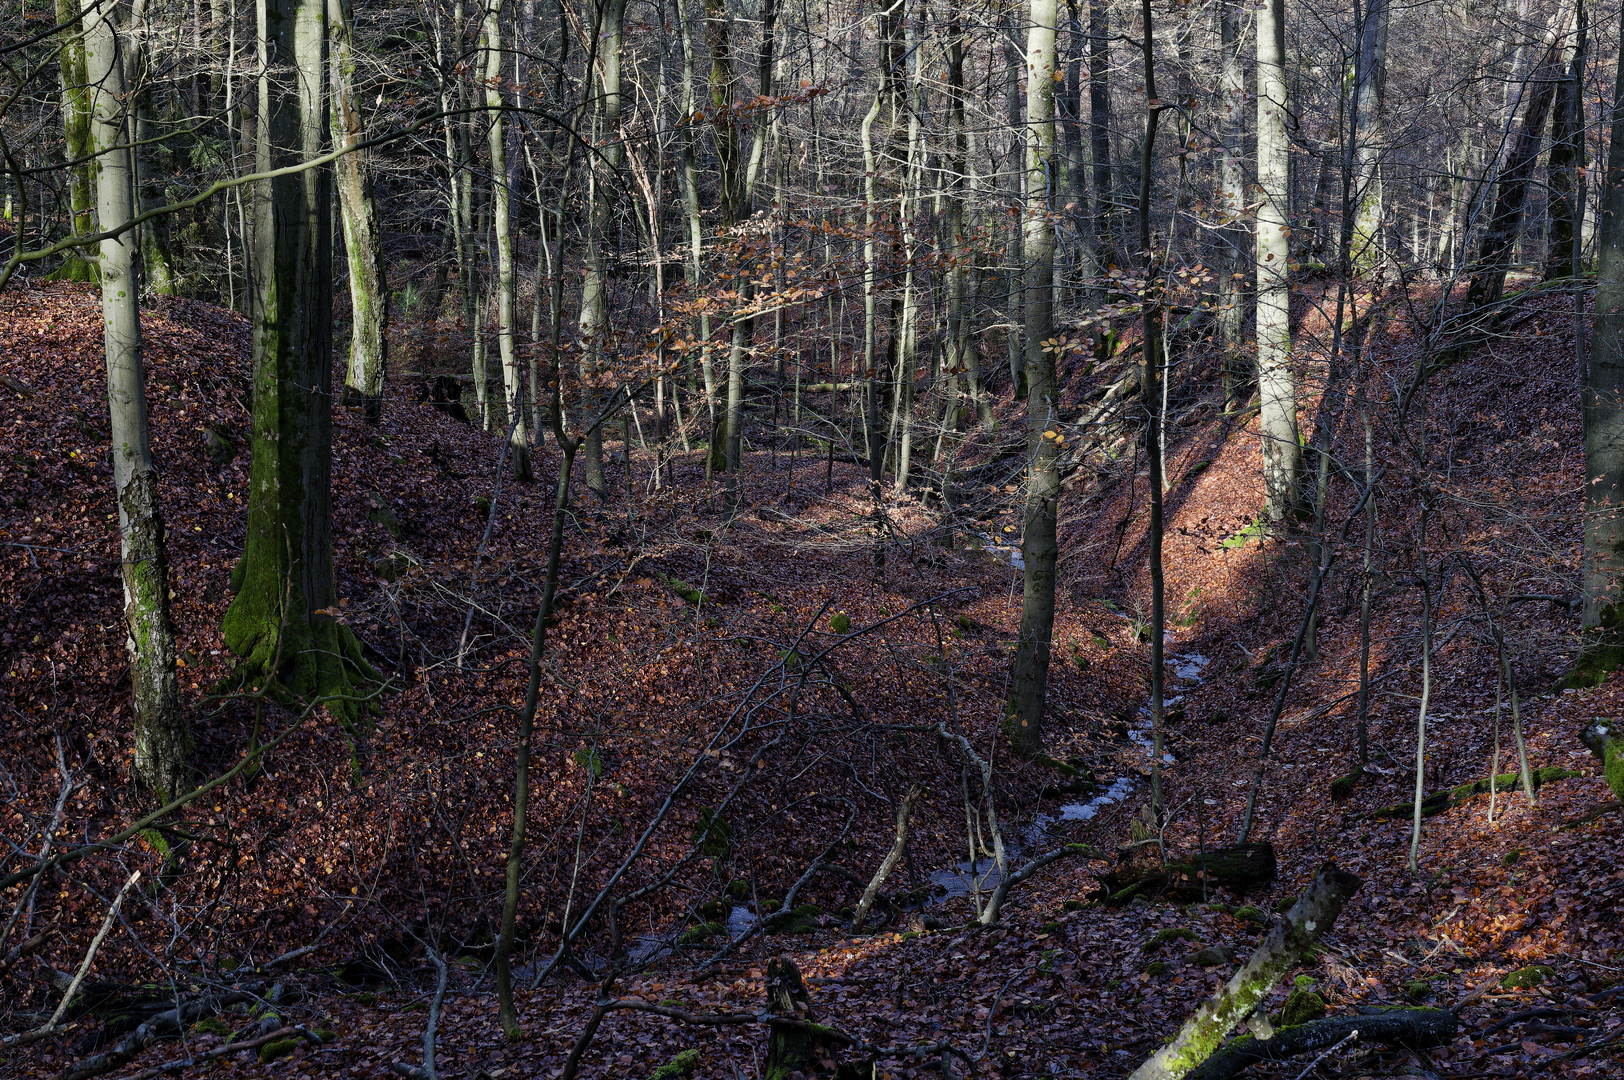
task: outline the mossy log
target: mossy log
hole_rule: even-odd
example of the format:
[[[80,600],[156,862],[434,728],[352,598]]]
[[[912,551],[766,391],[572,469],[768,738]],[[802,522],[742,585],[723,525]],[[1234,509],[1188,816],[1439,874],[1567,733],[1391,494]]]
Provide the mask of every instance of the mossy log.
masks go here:
[[[766,970],[767,1010],[774,1015],[802,1022],[795,1025],[770,1022],[769,1043],[763,1075],[767,1080],[785,1080],[807,1068],[815,1059],[817,1047],[814,1019],[808,992],[796,965],[787,957],[774,957],[768,961]]]
[[[1492,784],[1488,778],[1479,780],[1425,796],[1422,803],[1422,817],[1430,817],[1459,805],[1476,796],[1489,793]],[[1579,771],[1554,767],[1544,767],[1531,772],[1532,785],[1536,790],[1544,784],[1582,775]],[[1372,810],[1366,817],[1373,819],[1395,818],[1410,819],[1414,810],[1413,802],[1409,800]],[[1515,789],[1520,784],[1520,773],[1502,773],[1493,778],[1492,789],[1498,793]]]
[[[1190,1080],[1227,1080],[1253,1063],[1283,1060],[1331,1048],[1357,1032],[1355,1042],[1360,1045],[1375,1043],[1417,1049],[1446,1045],[1454,1039],[1458,1027],[1456,1015],[1446,1010],[1433,1008],[1390,1009],[1367,1015],[1324,1019],[1278,1030],[1267,1040],[1247,1036],[1237,1040],[1209,1059],[1190,1075]]]
[[[1344,906],[1363,882],[1329,862],[1321,866],[1308,890],[1273,927],[1248,960],[1219,991],[1202,1003],[1174,1037],[1136,1070],[1129,1080],[1180,1080],[1212,1057],[1230,1031],[1257,1009],[1288,970],[1312,949],[1319,937],[1331,928]]]
[[[1095,898],[1113,904],[1122,904],[1141,894],[1170,894],[1178,896],[1201,896],[1204,881],[1208,888],[1219,887],[1243,893],[1272,881],[1277,873],[1276,855],[1271,843],[1259,843],[1212,849],[1180,862],[1147,866],[1134,860],[1131,852],[1120,853],[1117,869],[1101,877]]]

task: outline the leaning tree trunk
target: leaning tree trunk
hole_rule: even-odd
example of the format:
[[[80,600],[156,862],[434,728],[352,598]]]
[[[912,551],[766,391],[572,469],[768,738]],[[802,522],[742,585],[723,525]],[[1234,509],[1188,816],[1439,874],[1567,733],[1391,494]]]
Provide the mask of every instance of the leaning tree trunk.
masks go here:
[[[1269,520],[1278,524],[1295,515],[1303,503],[1299,485],[1301,464],[1294,376],[1290,367],[1291,335],[1289,312],[1289,147],[1284,66],[1284,0],[1267,0],[1257,9],[1257,142],[1259,205],[1256,218],[1255,258],[1257,281],[1256,318],[1257,359],[1264,480]]]
[[[1503,297],[1504,285],[1520,233],[1527,193],[1543,145],[1544,129],[1572,47],[1571,35],[1576,8],[1558,11],[1551,22],[1543,43],[1542,58],[1529,77],[1523,116],[1511,154],[1498,182],[1493,210],[1479,248],[1466,301],[1469,310],[1497,303]]]
[[[1055,227],[1050,208],[1055,160],[1056,0],[1030,0],[1027,50],[1026,163],[1023,223],[1025,342],[1029,468],[1022,547],[1024,563],[1023,608],[1004,726],[1013,745],[1023,753],[1036,753],[1042,746],[1042,722],[1051,649],[1055,596],[1057,506],[1060,493],[1059,453],[1062,440],[1055,372],[1055,355],[1051,344]]]
[[[188,789],[191,740],[178,700],[164,525],[159,505],[158,478],[152,460],[144,386],[143,353],[136,271],[139,229],[132,228],[101,242],[100,272],[115,490],[121,531],[121,558],[135,722],[134,771],[163,802]],[[105,230],[124,228],[134,215],[130,152],[126,144],[125,88],[114,5],[88,0],[83,11],[86,67],[92,89],[90,138],[98,155],[95,168],[99,220]]]
[[[313,167],[260,180],[254,186],[253,281],[256,292],[253,332],[253,392],[249,507],[244,552],[232,576],[236,594],[223,621],[223,642],[242,659],[240,674],[252,684],[275,679],[282,691],[301,701],[324,697],[329,709],[348,719],[360,716],[364,702],[354,693],[374,676],[351,632],[327,612],[335,601],[331,517],[331,178],[326,167]],[[267,173],[300,165],[323,153],[327,133],[325,0],[257,0],[260,35],[256,172]]]
[[[485,15],[483,35],[485,70],[485,102],[489,118],[488,139],[493,221],[496,243],[498,341],[501,358],[507,423],[515,479],[527,482],[531,477],[529,437],[526,424],[522,371],[516,352],[515,317],[515,269],[510,215],[511,185],[506,163],[506,129],[502,85],[502,40],[501,17],[502,0],[491,0]]]
[[[983,430],[990,430],[994,423],[990,398],[982,386],[976,345],[973,339],[972,315],[967,303],[965,263],[968,259],[965,225],[966,203],[964,177],[968,157],[964,86],[965,36],[955,11],[948,26],[948,105],[950,136],[947,170],[948,177],[946,216],[950,260],[947,270],[948,318],[946,348],[949,360],[943,368],[955,373],[962,371],[978,423]]]
[[[367,423],[380,422],[387,360],[388,291],[382,248],[382,237],[366,150],[354,149],[366,137],[355,86],[355,57],[352,38],[353,24],[350,0],[328,0],[328,23],[331,39],[332,137],[335,148],[348,151],[335,162],[341,222],[344,237],[352,312],[351,345],[343,399],[345,405],[361,407]]]
[[[1129,1080],[1181,1080],[1217,1050],[1229,1032],[1262,1004],[1279,980],[1312,949],[1318,938],[1329,930],[1362,881],[1329,862],[1321,866],[1308,890],[1275,925],[1244,966],[1218,992],[1204,1002],[1173,1039],[1135,1071]]]
[[[1590,362],[1582,396],[1585,460],[1583,561],[1584,599],[1582,622],[1585,644],[1578,671],[1589,682],[1598,682],[1624,659],[1624,64],[1617,65],[1610,143],[1603,192],[1603,211],[1597,240],[1598,264]]]

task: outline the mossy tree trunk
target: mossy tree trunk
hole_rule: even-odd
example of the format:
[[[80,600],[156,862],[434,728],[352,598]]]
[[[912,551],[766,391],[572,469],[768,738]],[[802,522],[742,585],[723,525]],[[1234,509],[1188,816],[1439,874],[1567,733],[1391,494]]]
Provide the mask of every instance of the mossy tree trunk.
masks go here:
[[[233,577],[237,592],[222,624],[225,645],[242,659],[241,672],[248,681],[275,680],[282,690],[298,699],[329,698],[329,707],[346,718],[358,717],[361,707],[353,692],[371,675],[353,635],[326,611],[334,602],[331,518],[331,309],[330,176],[327,168],[313,168],[256,182],[254,191],[253,274],[255,292],[250,490],[244,551]],[[322,153],[328,134],[326,0],[258,0],[260,81],[256,169],[261,173],[301,163]]]
[[[139,229],[100,242],[100,272],[114,476],[121,532],[122,570],[135,721],[134,766],[136,776],[164,802],[189,788],[191,741],[178,701],[164,525],[158,498],[158,480],[152,459],[144,387],[143,348],[137,282]],[[117,228],[134,217],[131,154],[126,145],[125,82],[115,7],[91,1],[85,5],[84,32],[86,68],[92,88],[90,136],[99,155],[94,163],[99,217],[105,228]]]
[[[352,149],[335,162],[335,166],[352,310],[351,343],[343,396],[344,405],[361,407],[366,422],[377,425],[381,417],[387,357],[388,290],[383,257],[381,228],[373,192],[367,151]],[[332,140],[337,149],[355,148],[366,136],[355,83],[352,10],[348,0],[327,0],[331,44]]]
[[[1582,738],[1585,744],[1603,763],[1605,779],[1618,800],[1624,803],[1624,724],[1615,719],[1599,719],[1591,722],[1583,731]]]
[[[1582,253],[1577,242],[1582,230],[1585,208],[1584,168],[1586,164],[1583,81],[1588,57],[1588,22],[1582,0],[1578,7],[1575,47],[1565,77],[1557,89],[1551,121],[1551,146],[1548,157],[1549,193],[1547,202],[1548,242],[1543,278],[1548,281],[1578,275]]]
[[[57,22],[63,26],[58,63],[64,138],[64,153],[68,163],[68,189],[72,228],[75,236],[87,236],[95,231],[96,196],[93,191],[92,174],[91,94],[87,70],[86,45],[80,23],[76,19],[79,13],[76,0],[57,0],[56,11]],[[59,280],[90,281],[94,272],[93,265],[83,252],[76,249],[66,255],[63,263],[52,276]]]
[[[1345,905],[1363,882],[1329,862],[1320,868],[1310,888],[1274,926],[1246,963],[1220,990],[1201,1005],[1176,1036],[1132,1074],[1129,1080],[1180,1080],[1216,1052],[1229,1032],[1258,1008],[1285,974],[1333,924]]]
[[[1032,459],[1028,474],[1022,550],[1024,563],[1023,608],[1004,726],[1013,746],[1025,754],[1041,749],[1043,714],[1051,652],[1057,555],[1057,510],[1060,491],[1059,452],[1061,440],[1055,374],[1055,354],[1051,345],[1055,226],[1051,209],[1055,165],[1055,92],[1057,3],[1053,0],[1031,0],[1026,58],[1026,173],[1023,223],[1025,343],[1024,374],[1027,390],[1028,452]]]

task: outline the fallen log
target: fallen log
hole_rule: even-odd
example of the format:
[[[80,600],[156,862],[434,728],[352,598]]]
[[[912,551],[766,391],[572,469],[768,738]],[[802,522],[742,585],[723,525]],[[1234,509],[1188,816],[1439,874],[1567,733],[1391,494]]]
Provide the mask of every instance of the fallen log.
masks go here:
[[[1189,1076],[1189,1080],[1227,1080],[1253,1063],[1282,1060],[1331,1048],[1345,1041],[1355,1041],[1362,1044],[1379,1043],[1411,1049],[1424,1049],[1448,1044],[1454,1039],[1458,1025],[1457,1017],[1449,1010],[1434,1008],[1409,1008],[1387,1010],[1359,1016],[1328,1018],[1277,1030],[1270,1039],[1247,1036],[1237,1040],[1207,1060]]]
[[[1129,1080],[1181,1080],[1213,1055],[1229,1032],[1256,1010],[1287,971],[1305,955],[1321,935],[1331,928],[1344,906],[1361,885],[1361,879],[1328,862],[1320,868],[1308,890],[1274,926],[1243,967],[1218,992],[1203,1003],[1172,1040],[1137,1069]]]
[[[1259,843],[1212,849],[1176,863],[1146,865],[1135,860],[1131,849],[1120,854],[1117,869],[1100,877],[1100,886],[1093,897],[1109,904],[1122,904],[1141,894],[1200,897],[1204,882],[1208,889],[1219,887],[1242,893],[1272,881],[1277,873],[1276,855],[1271,844]]]
[[[1501,792],[1513,790],[1520,781],[1518,773],[1503,773],[1493,778],[1493,782],[1486,778],[1460,785],[1454,788],[1434,793],[1423,798],[1421,811],[1422,817],[1430,817],[1459,805],[1474,797],[1494,791]],[[1580,776],[1581,772],[1557,767],[1544,767],[1531,772],[1531,784],[1536,791],[1544,784]],[[1372,810],[1364,818],[1383,819],[1389,818],[1410,819],[1414,810],[1414,801],[1406,801]]]
[[[108,1050],[65,1067],[58,1075],[58,1080],[83,1080],[124,1066],[149,1044],[159,1038],[178,1034],[199,1019],[234,1005],[256,1001],[259,995],[245,990],[188,1001],[146,1020]]]

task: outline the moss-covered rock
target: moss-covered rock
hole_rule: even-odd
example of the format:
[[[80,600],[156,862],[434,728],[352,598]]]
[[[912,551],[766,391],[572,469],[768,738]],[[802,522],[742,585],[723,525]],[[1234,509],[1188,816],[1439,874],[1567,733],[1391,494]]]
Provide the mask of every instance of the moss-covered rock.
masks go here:
[[[1502,988],[1515,990],[1536,988],[1554,973],[1554,969],[1546,965],[1535,964],[1509,972],[1501,978]]]
[[[1328,1010],[1327,1003],[1321,995],[1313,990],[1294,986],[1280,1012],[1280,1027],[1294,1026],[1323,1018]]]
[[[700,1059],[700,1052],[698,1048],[690,1048],[675,1055],[671,1060],[655,1069],[649,1076],[649,1080],[674,1080],[692,1075]]]
[[[1421,1002],[1432,995],[1432,982],[1428,979],[1418,979],[1409,981],[1404,984],[1404,994],[1407,999],[1413,1002]]]
[[[1162,975],[1167,971],[1168,965],[1162,961],[1153,961],[1146,966],[1147,973],[1153,976],[1158,976]]]
[[[1364,775],[1363,767],[1359,766],[1352,771],[1334,779],[1330,787],[1330,793],[1333,801],[1338,802],[1344,801],[1351,797]]]
[[[1221,966],[1232,962],[1235,954],[1233,949],[1226,947],[1209,947],[1197,951],[1189,955],[1187,959],[1191,963],[1205,968]]]
[[[1183,940],[1194,942],[1199,941],[1198,935],[1192,929],[1181,927],[1168,927],[1160,930],[1143,944],[1142,951],[1147,952],[1154,951],[1170,941]]]
[[[1253,923],[1260,926],[1268,923],[1268,917],[1262,909],[1254,905],[1246,905],[1234,910],[1233,917],[1240,921]]]
[[[302,1042],[301,1038],[295,1036],[269,1042],[262,1045],[259,1050],[258,1059],[260,1063],[268,1063],[290,1054]]]

